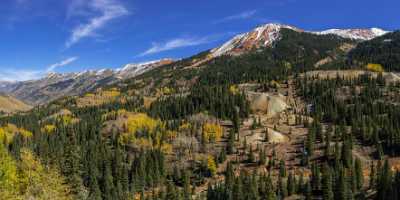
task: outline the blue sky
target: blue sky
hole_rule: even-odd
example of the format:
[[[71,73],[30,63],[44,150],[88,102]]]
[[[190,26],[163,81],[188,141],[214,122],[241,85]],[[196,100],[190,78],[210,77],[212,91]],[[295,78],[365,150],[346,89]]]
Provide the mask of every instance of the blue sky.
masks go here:
[[[237,33],[245,32],[261,24],[273,22],[293,25],[306,30],[321,30],[331,28],[363,28],[378,27],[388,30],[400,29],[400,2],[396,0],[339,0],[329,1],[313,0],[266,0],[262,1],[254,0],[250,1],[236,0],[123,0],[1,0],[0,7],[0,80],[25,80],[38,78],[50,72],[69,72],[105,68],[118,68],[127,63],[134,63],[164,58],[183,58],[219,45]]]

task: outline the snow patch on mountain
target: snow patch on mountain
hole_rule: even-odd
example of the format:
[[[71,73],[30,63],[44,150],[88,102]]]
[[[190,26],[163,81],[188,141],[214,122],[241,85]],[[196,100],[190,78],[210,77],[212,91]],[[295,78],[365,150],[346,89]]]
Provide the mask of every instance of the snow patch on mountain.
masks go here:
[[[377,37],[381,36],[389,32],[378,28],[372,28],[370,29],[329,29],[324,31],[316,32],[310,32],[312,33],[320,35],[324,35],[331,34],[339,36],[345,38],[357,40],[370,40]]]
[[[125,65],[122,69],[117,69],[115,72],[115,74],[121,76],[125,78],[137,76],[142,74],[152,69],[156,68],[160,66],[166,65],[171,63],[175,61],[172,59],[166,58],[168,59],[164,59],[152,61],[141,63],[133,64],[129,64]]]
[[[255,28],[255,29],[249,32],[237,35],[230,40],[225,43],[221,46],[211,50],[211,57],[217,57],[223,55],[239,55],[247,50],[250,50],[256,48],[272,46],[274,42],[280,40],[281,36],[280,32],[282,28],[294,30],[298,32],[306,32],[293,26],[281,24],[274,23],[270,23]],[[370,29],[331,29],[323,31],[318,32],[314,31],[305,31],[308,33],[319,35],[324,35],[331,34],[336,35],[340,37],[357,40],[370,40],[388,33],[389,32],[378,28],[372,28]]]

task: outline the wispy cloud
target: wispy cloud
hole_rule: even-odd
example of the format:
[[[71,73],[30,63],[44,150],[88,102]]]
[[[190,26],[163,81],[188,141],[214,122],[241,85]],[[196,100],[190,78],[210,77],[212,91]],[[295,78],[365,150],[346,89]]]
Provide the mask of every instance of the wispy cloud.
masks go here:
[[[46,72],[52,72],[58,67],[60,67],[68,65],[74,62],[80,58],[78,57],[74,56],[76,57],[71,57],[64,60],[51,65],[46,69]]]
[[[18,69],[12,69],[8,67],[0,67],[0,81],[18,81],[35,80],[41,78],[47,74],[54,71],[56,68],[69,65],[79,59],[79,58],[75,56],[76,57],[71,57],[51,65],[50,65],[43,70]]]
[[[0,81],[10,81],[8,82],[17,81],[21,81],[32,80],[40,78],[43,74],[40,71],[30,70],[12,69],[8,68],[5,70],[1,70],[0,73]]]
[[[257,14],[257,10],[249,10],[241,13],[225,17],[214,22],[214,24],[218,24],[228,22],[228,21],[239,20],[249,19],[253,17]]]
[[[87,23],[82,23],[77,26],[71,31],[71,35],[64,45],[68,48],[80,41],[81,39],[92,36],[95,36],[97,31],[105,26],[108,22],[112,20],[129,14],[129,12],[119,1],[115,0],[90,0],[88,6],[89,10],[100,13],[100,15],[90,18]],[[78,5],[83,6],[82,1],[78,0],[79,4],[75,4],[74,6]],[[69,15],[74,15],[70,13]]]
[[[153,42],[152,47],[143,52],[143,53],[139,54],[139,56],[144,56],[172,50],[185,47],[202,45],[203,44],[210,43],[216,40],[218,36],[214,35],[213,36],[199,37],[187,37],[175,38],[162,43],[159,43]]]

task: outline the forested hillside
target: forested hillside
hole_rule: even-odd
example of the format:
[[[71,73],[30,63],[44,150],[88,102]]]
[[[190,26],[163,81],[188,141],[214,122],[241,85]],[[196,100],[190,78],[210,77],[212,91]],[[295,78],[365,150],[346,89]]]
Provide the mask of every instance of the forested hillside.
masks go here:
[[[393,70],[393,73],[370,69],[350,62],[345,58],[355,58],[360,48],[370,42],[376,49],[374,40],[364,43],[331,35],[319,35],[282,28],[281,38],[270,47],[255,49],[240,55],[227,55],[209,59],[210,51],[151,70],[131,79],[105,87],[83,95],[62,98],[45,105],[35,107],[30,111],[0,117],[0,199],[32,199],[149,200],[153,199],[174,200],[206,199],[210,200],[307,199],[347,200],[358,199],[400,199],[400,79],[393,66],[400,63],[394,59],[388,64],[379,59],[365,62],[384,65],[384,70]],[[390,58],[397,56],[394,52],[389,54]],[[347,53],[358,44],[357,48]]]
[[[399,62],[400,64],[400,31],[396,31],[369,41],[364,42],[357,45],[357,48],[353,49],[349,54],[349,58],[352,63],[356,64],[360,63],[364,64],[373,63],[381,64],[386,70],[391,71],[399,71],[400,69]]]

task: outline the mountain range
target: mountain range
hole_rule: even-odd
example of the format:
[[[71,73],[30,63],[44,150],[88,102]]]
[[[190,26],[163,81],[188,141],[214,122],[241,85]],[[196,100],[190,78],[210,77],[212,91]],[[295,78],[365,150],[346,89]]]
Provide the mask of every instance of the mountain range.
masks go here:
[[[136,64],[127,64],[122,68],[115,70],[110,69],[94,70],[75,73],[50,73],[41,79],[18,82],[10,82],[0,81],[0,91],[16,98],[31,105],[37,105],[44,104],[59,98],[66,96],[80,95],[100,87],[117,83],[121,81],[141,75],[151,70],[178,62],[171,59],[163,59],[161,60]],[[206,56],[193,60],[187,67],[194,67],[199,66],[213,59],[223,56],[237,56],[255,49],[271,47],[282,38],[281,29],[287,29],[301,33],[309,33],[315,35],[333,36],[351,40],[355,43],[370,40],[388,33],[388,32],[378,28],[364,29],[331,29],[319,32],[311,31],[306,31],[296,27],[282,24],[265,24],[250,31],[236,36],[222,45],[206,52]]]
[[[165,59],[138,64],[128,64],[118,69],[107,69],[68,73],[50,73],[40,79],[21,82],[0,82],[0,148],[0,172],[6,172],[0,179],[0,198],[11,199],[96,199],[100,200],[155,199],[172,200],[195,199],[209,200],[232,199],[372,199],[380,200],[395,199],[400,196],[400,31],[388,32],[377,28],[365,29],[333,29],[317,32],[280,24],[266,24],[234,37],[219,46],[182,59]]]
[[[50,73],[41,79],[18,82],[0,82],[0,92],[6,93],[32,105],[37,105],[49,102],[62,97],[67,96],[79,95],[97,88],[101,86],[112,84],[124,79],[134,77],[154,68],[174,62],[170,58],[161,60],[137,64],[128,64],[121,69],[113,70],[109,69],[95,70],[91,70],[75,73]]]

